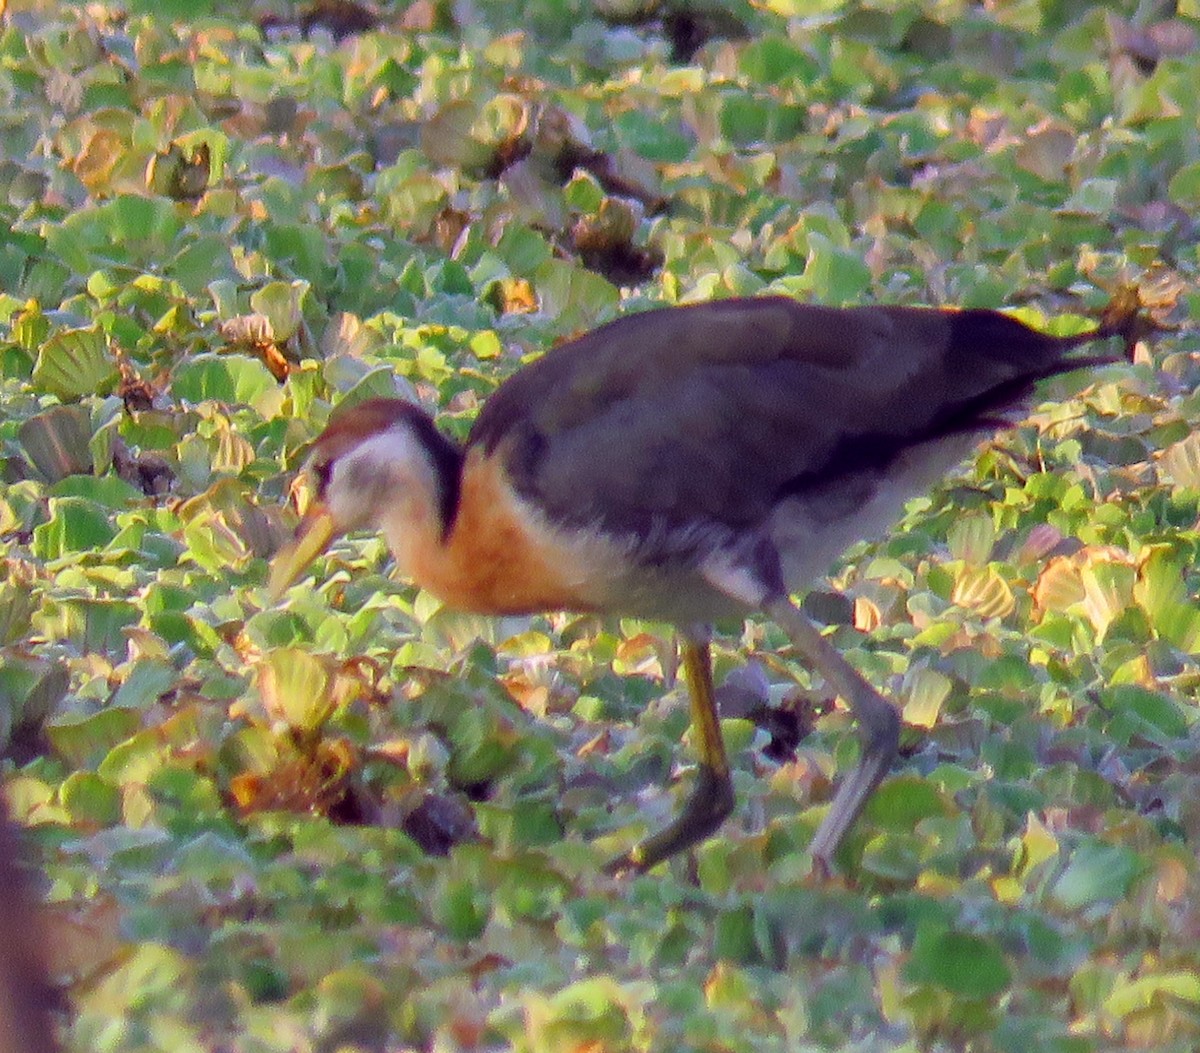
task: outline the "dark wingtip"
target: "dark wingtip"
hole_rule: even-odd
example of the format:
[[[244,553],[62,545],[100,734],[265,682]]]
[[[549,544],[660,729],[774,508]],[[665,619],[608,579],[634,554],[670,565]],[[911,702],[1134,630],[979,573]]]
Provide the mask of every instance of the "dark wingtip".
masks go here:
[[[1114,356],[1098,356],[1094,359],[1065,359],[1065,354],[1072,349],[1115,335],[1119,330],[1115,326],[1124,320],[1114,317],[1112,329],[1103,325],[1085,332],[1068,336],[1057,336],[1041,331],[1006,313],[986,308],[969,308],[950,313],[950,345],[952,353],[977,355],[985,358],[1000,358],[1029,378],[1042,377],[1092,364],[1120,360]]]
[[[1124,358],[1132,362],[1137,342],[1162,330],[1146,313],[1136,285],[1125,285],[1115,292],[1101,314],[1098,325],[1093,329],[1069,336],[1057,337],[1039,331],[1002,312],[985,309],[969,309],[957,313],[953,322],[954,341],[980,348],[1002,348],[1006,356],[1017,356],[1032,363],[1040,360],[1056,362],[1065,350],[1120,336],[1124,346]],[[1122,360],[1114,355],[1072,359],[1069,366],[1052,368],[1053,372]]]
[[[989,356],[996,355],[1033,365],[1042,364],[1057,357],[1058,341],[1042,333],[1007,314],[987,308],[969,308],[948,312],[951,328],[951,347]]]

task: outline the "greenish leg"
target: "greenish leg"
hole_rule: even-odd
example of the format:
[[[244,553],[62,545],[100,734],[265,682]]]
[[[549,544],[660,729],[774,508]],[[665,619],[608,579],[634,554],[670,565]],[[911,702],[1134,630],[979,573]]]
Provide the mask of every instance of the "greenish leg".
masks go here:
[[[859,675],[801,612],[787,598],[768,604],[767,611],[789,636],[793,644],[808,662],[847,703],[857,721],[861,750],[859,761],[842,782],[810,846],[813,858],[827,872],[831,871],[833,856],[876,788],[888,771],[897,753],[901,721],[897,710]]]
[[[608,863],[604,870],[614,874],[630,871],[645,872],[663,860],[700,842],[716,830],[734,808],[734,793],[715,703],[709,644],[706,637],[694,632],[683,636],[682,653],[685,678],[689,693],[692,725],[697,736],[700,761],[695,785],[680,814],[671,824]]]

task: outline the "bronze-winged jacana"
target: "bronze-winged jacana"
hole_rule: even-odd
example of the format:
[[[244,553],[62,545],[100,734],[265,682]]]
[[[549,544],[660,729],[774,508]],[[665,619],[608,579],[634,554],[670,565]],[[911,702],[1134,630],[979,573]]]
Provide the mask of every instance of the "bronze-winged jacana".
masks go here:
[[[879,306],[837,309],[766,296],[651,310],[621,318],[554,349],[508,378],[488,399],[463,447],[441,434],[425,410],[402,400],[371,400],[338,413],[313,445],[310,464],[318,489],[293,542],[276,559],[270,586],[276,598],[337,535],[363,527],[383,531],[402,574],[455,608],[494,615],[568,610],[657,619],[677,625],[699,756],[695,786],[676,820],[612,862],[610,870],[643,870],[712,834],[734,807],[733,790],[714,699],[707,626],[716,619],[762,612],[771,617],[857,718],[860,758],[839,787],[810,847],[815,861],[825,867],[897,754],[899,713],[847,663],[789,597],[826,571],[847,545],[885,530],[909,498],[924,491],[1025,404],[1037,380],[1114,358],[1066,356],[1080,345],[1124,332],[1118,324],[1067,337],[1045,335],[998,311]]]

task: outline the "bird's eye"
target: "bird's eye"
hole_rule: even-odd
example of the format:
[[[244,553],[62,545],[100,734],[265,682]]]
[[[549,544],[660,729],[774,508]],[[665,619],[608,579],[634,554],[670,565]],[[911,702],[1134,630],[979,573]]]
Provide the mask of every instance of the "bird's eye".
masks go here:
[[[324,498],[331,478],[333,463],[332,461],[323,461],[313,465],[311,470],[316,481],[318,498]]]

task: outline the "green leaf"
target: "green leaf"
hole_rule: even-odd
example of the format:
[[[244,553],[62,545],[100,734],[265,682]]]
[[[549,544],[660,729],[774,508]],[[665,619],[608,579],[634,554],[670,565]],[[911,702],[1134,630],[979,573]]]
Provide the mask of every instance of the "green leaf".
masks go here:
[[[276,342],[282,343],[292,338],[303,322],[302,304],[310,288],[309,281],[298,280],[291,282],[271,282],[253,293],[250,298],[250,305],[253,311],[266,317],[271,322],[271,334]]]
[[[1119,180],[1096,178],[1086,180],[1072,193],[1063,206],[1063,211],[1105,217],[1109,217],[1114,210],[1120,185]]]
[[[1002,953],[991,939],[925,924],[918,932],[910,958],[904,969],[905,979],[913,983],[935,985],[957,997],[982,1000],[997,998],[1010,985],[1012,974]]]
[[[421,124],[421,147],[428,157],[438,165],[451,166],[468,170],[484,169],[495,155],[495,144],[484,141],[475,133],[480,112],[474,101],[456,100],[442,106]]]
[[[38,606],[37,600],[28,585],[9,582],[0,584],[0,644],[10,644],[25,639],[29,634],[32,622],[32,616]]]
[[[1155,1004],[1177,1000],[1200,1005],[1200,976],[1192,970],[1159,972],[1141,976],[1135,979],[1125,979],[1117,984],[1104,1002],[1104,1011],[1114,1017],[1121,1019],[1151,1008]]]
[[[191,989],[194,968],[184,954],[156,941],[147,941],[133,945],[127,954],[121,955],[111,972],[105,976],[101,990],[103,997],[115,1006],[133,1007],[148,1004],[160,1004],[169,997],[179,998],[180,994]],[[184,1048],[184,1037],[181,1033],[171,1045],[177,1048]],[[200,4],[187,9],[193,12],[204,5]]]
[[[849,0],[763,0],[763,6],[767,10],[784,17],[794,17],[811,18],[844,10],[849,4]]]
[[[76,771],[67,777],[60,790],[60,800],[75,822],[105,826],[118,822],[121,815],[121,799],[119,789],[92,772]]]
[[[179,846],[172,854],[172,869],[185,879],[200,882],[228,883],[238,879],[243,879],[254,870],[254,862],[245,845],[206,831]]]
[[[136,662],[113,698],[111,704],[128,708],[145,710],[158,701],[175,687],[179,680],[179,674],[171,664],[164,660],[156,658],[145,658]]]
[[[182,286],[192,297],[200,297],[210,284],[215,284],[213,275],[231,272],[234,266],[229,240],[210,234],[197,236],[188,241],[173,258],[164,266],[163,271]]]
[[[956,577],[951,595],[952,601],[957,605],[970,611],[981,618],[1003,618],[1010,614],[1015,606],[1015,598],[1007,582],[993,565],[979,567],[964,563]]]
[[[38,350],[49,334],[50,322],[36,301],[30,301],[23,310],[12,319],[9,339],[19,347],[32,354]]]
[[[1114,619],[1128,607],[1133,599],[1133,589],[1136,577],[1136,569],[1126,563],[1100,557],[1087,560],[1079,570],[1085,593],[1084,612],[1101,637]]]
[[[138,621],[139,613],[135,604],[124,600],[75,597],[67,599],[44,601],[34,620],[35,627],[50,640],[68,640],[84,651],[103,654],[125,649],[124,630]]]
[[[462,941],[473,940],[483,932],[490,913],[486,895],[473,882],[465,880],[450,881],[437,897],[435,918],[452,939]]]
[[[114,260],[126,263],[149,263],[170,252],[182,228],[182,221],[172,201],[138,195],[123,195],[97,206],[78,210],[59,223],[49,227],[46,234],[48,246],[69,265],[83,274]]]
[[[603,187],[592,173],[582,170],[577,170],[564,188],[564,200],[568,207],[581,213],[593,213],[598,211],[606,196]]]
[[[272,259],[287,262],[295,272],[309,282],[322,287],[326,284],[330,268],[328,244],[323,231],[316,225],[278,223],[264,228],[265,249]]]
[[[895,777],[884,782],[869,800],[864,815],[871,822],[885,828],[900,831],[910,831],[922,819],[950,814],[950,809],[946,800],[934,784],[928,780],[917,776],[904,775]]]
[[[752,964],[759,959],[755,930],[755,914],[753,906],[743,905],[730,910],[723,911],[717,916],[713,939],[714,939],[713,951],[718,958],[739,963]]]
[[[93,435],[89,412],[81,405],[53,407],[24,421],[18,432],[18,439],[26,455],[43,479],[53,483],[72,475],[87,475],[92,471],[92,458],[89,445]]]
[[[947,536],[947,541],[952,558],[974,566],[983,566],[991,557],[995,542],[995,529],[991,518],[988,514],[976,513],[963,515],[957,518],[951,526]]]
[[[1147,862],[1133,850],[1090,840],[1080,844],[1070,856],[1066,868],[1054,883],[1051,893],[1055,901],[1065,909],[1075,910],[1101,903],[1109,903],[1122,900],[1147,868]]]
[[[15,346],[0,346],[0,378],[7,379],[25,379],[31,376],[33,359],[21,349]]]
[[[75,497],[103,506],[113,511],[123,511],[144,502],[144,494],[116,475],[108,475],[101,477],[79,474],[75,474],[67,477],[51,487],[49,497]]]
[[[448,736],[452,752],[447,774],[453,785],[461,787],[471,787],[484,784],[510,770],[519,758],[519,739],[512,730],[501,726],[493,717],[483,710],[473,708],[462,711],[449,729]]]
[[[135,244],[148,248],[169,243],[178,235],[182,225],[179,213],[169,201],[158,200],[137,195],[122,195],[98,209],[108,219],[114,239],[121,244]]]
[[[473,335],[469,343],[472,351],[477,358],[486,360],[498,357],[503,350],[499,335],[493,330],[483,330]]]
[[[138,711],[109,707],[93,713],[72,712],[59,715],[45,725],[46,735],[54,749],[75,768],[95,767],[112,748],[135,733],[140,726],[141,715]]]
[[[562,260],[550,259],[537,267],[534,279],[543,312],[552,317],[566,330],[595,324],[619,303],[620,295],[615,286],[600,275]]]
[[[107,338],[97,326],[86,329],[70,329],[54,333],[38,351],[34,369],[34,386],[67,402],[85,395],[106,395],[112,390],[119,378],[113,358],[109,353]]]
[[[1194,161],[1177,170],[1168,183],[1168,196],[1174,203],[1187,210],[1193,210],[1200,209],[1200,161]]]
[[[514,275],[523,276],[532,275],[538,268],[552,258],[553,250],[543,235],[537,231],[517,224],[510,224],[504,230],[496,246],[496,251]]]
[[[207,17],[212,14],[214,7],[214,0],[130,0],[129,9],[140,14],[147,14],[170,20],[180,20],[184,21]]]
[[[591,1046],[602,1049],[620,1049],[629,1047],[630,1023],[626,1006],[627,996],[615,980],[606,975],[577,981],[552,995],[544,1010],[533,1016],[530,1033],[535,1049],[554,1050],[579,1049]]]
[[[754,83],[760,85],[778,85],[790,77],[799,77],[806,80],[818,74],[817,63],[801,46],[781,35],[769,35],[753,40],[741,51],[739,63],[744,74]]]
[[[865,846],[859,864],[863,873],[884,881],[907,885],[916,881],[922,870],[920,846],[914,834],[899,831],[872,838]]]
[[[808,255],[803,277],[804,284],[814,297],[831,304],[850,304],[859,301],[870,286],[872,279],[870,270],[857,251],[838,247],[822,234],[814,232],[808,235]]]
[[[172,380],[172,390],[176,397],[195,403],[212,400],[231,405],[255,403],[261,396],[278,388],[278,383],[267,368],[257,359],[237,354],[218,355],[207,353],[196,356],[178,368]]]
[[[1127,713],[1135,716],[1159,733],[1169,738],[1183,738],[1188,732],[1189,724],[1182,709],[1168,696],[1133,684],[1120,684],[1108,688],[1103,692],[1104,708],[1116,714]]]
[[[42,658],[0,652],[0,745],[7,744],[13,731],[29,728],[35,728],[44,721],[66,694],[70,680],[68,667],[63,663]]]
[[[678,123],[667,121],[664,114],[640,110],[629,110],[619,115],[614,122],[614,129],[621,143],[633,152],[649,160],[661,162],[681,162],[687,159],[692,149],[692,140]]]
[[[118,529],[109,510],[94,502],[82,498],[64,497],[49,499],[49,521],[34,529],[33,552],[41,559],[49,561],[71,554],[97,551],[106,547],[117,534]]]
[[[1158,635],[1183,651],[1193,653],[1200,645],[1200,612],[1190,601],[1185,583],[1186,560],[1161,545],[1151,550],[1139,567],[1137,579],[1133,587],[1133,600],[1146,612],[1151,626]]]

